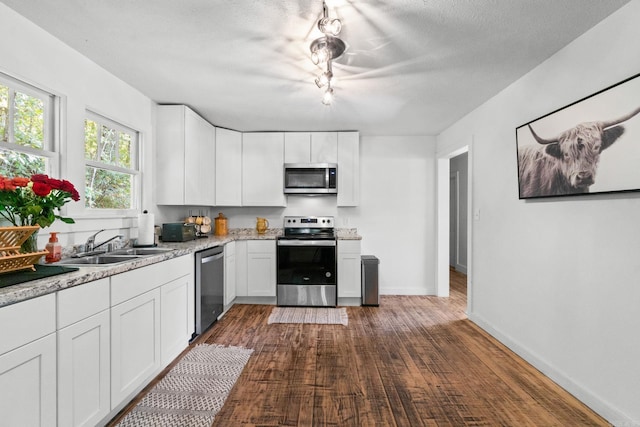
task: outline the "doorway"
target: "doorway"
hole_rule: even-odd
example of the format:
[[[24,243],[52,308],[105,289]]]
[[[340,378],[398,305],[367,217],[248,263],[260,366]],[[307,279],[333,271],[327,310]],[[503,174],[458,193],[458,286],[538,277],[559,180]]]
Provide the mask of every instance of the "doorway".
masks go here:
[[[436,295],[444,297],[448,297],[450,293],[450,270],[451,256],[454,255],[455,267],[465,271],[467,278],[467,314],[472,312],[473,291],[472,284],[472,223],[471,218],[472,206],[472,155],[471,144],[457,149],[438,154],[437,163],[437,228]],[[462,216],[450,210],[459,210],[461,207],[466,211],[466,215]],[[452,191],[456,197],[457,203],[453,208],[451,203]],[[458,242],[452,242],[452,225],[457,234],[455,238]],[[462,193],[462,181],[466,182],[466,197]],[[463,167],[464,159],[461,155],[466,156],[466,168]]]

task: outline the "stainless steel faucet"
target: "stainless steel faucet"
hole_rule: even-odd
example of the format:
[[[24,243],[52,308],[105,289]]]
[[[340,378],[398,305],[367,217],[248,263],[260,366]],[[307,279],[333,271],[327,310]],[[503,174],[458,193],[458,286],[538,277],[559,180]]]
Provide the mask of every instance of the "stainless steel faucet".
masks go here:
[[[125,237],[122,235],[116,235],[105,241],[93,246],[93,250],[95,250],[100,247],[108,243],[107,250],[105,251],[109,252],[114,249],[113,248],[113,243],[109,243],[116,239],[121,239]]]
[[[102,229],[88,237],[86,243],[85,242],[84,252],[89,252],[94,250],[95,248],[95,239],[98,234],[106,230]]]

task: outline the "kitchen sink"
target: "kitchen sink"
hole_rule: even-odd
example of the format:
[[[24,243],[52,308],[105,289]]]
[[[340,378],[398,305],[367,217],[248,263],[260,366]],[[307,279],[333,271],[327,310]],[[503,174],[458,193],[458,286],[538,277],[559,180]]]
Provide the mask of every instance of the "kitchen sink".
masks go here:
[[[142,256],[146,256],[159,254],[167,252],[174,250],[170,248],[162,248],[154,247],[152,248],[129,248],[116,250],[108,253],[111,255],[123,255]]]
[[[97,255],[93,256],[90,256],[78,258],[70,258],[62,260],[56,263],[58,265],[81,266],[101,266],[117,264],[123,262],[139,259],[141,259],[141,256],[137,256],[113,255]]]

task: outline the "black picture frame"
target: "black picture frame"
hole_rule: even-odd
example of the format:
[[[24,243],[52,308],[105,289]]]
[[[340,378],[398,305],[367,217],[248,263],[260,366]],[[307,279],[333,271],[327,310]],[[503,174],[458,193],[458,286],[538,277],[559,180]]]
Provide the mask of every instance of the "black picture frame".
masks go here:
[[[640,191],[640,73],[516,128],[516,143],[519,199],[526,199]]]

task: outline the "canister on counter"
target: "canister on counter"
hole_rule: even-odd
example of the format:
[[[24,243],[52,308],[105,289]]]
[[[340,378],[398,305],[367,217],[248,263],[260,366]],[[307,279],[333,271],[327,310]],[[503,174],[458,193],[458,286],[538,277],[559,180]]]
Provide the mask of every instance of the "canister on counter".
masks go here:
[[[216,217],[214,221],[215,223],[215,229],[214,234],[217,236],[226,236],[228,233],[227,222],[227,218],[221,213],[219,213],[218,217]]]

